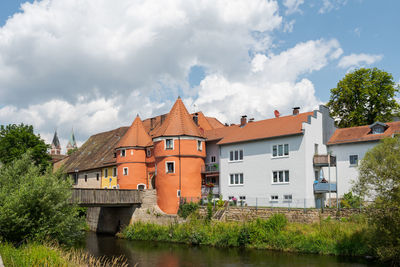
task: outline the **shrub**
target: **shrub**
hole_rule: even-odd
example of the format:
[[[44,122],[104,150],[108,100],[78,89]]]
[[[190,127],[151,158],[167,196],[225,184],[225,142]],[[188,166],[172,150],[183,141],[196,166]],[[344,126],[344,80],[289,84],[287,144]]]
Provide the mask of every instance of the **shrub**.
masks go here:
[[[15,161],[11,164],[0,168],[0,234],[6,241],[17,243],[26,240],[43,240],[47,239],[54,240],[66,244],[72,244],[83,236],[83,231],[85,224],[85,218],[79,216],[79,212],[78,207],[69,203],[71,192],[71,181],[65,179],[61,172],[53,173],[49,168],[43,176],[39,167],[34,165],[29,154],[25,154],[21,159]]]
[[[178,215],[186,219],[187,217],[193,213],[198,210],[199,206],[197,203],[191,202],[189,203],[184,203],[179,206]]]

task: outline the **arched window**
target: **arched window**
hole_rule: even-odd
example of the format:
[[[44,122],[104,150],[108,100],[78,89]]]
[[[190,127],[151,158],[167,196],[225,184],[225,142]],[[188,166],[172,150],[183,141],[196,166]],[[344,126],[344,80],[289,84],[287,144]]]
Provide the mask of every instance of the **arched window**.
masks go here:
[[[145,190],[146,189],[146,185],[144,184],[138,184],[137,187],[138,190]]]

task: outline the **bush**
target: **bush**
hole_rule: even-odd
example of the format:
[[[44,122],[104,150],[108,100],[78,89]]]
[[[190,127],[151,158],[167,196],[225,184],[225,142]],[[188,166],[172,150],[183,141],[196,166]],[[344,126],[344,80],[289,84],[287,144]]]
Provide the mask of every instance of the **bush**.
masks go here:
[[[198,210],[199,206],[197,203],[191,202],[189,203],[184,203],[179,206],[178,215],[186,219],[187,217],[193,213]]]
[[[341,207],[344,208],[358,208],[361,206],[362,202],[361,198],[358,196],[352,194],[352,192],[349,192],[343,195],[343,199],[340,202]]]
[[[65,179],[61,172],[53,173],[49,168],[43,176],[39,167],[34,165],[29,154],[25,154],[22,158],[0,168],[0,235],[4,240],[15,243],[27,240],[43,240],[48,239],[53,240],[70,245],[82,237],[85,224],[85,219],[79,216],[78,207],[69,203],[71,192],[71,181]]]

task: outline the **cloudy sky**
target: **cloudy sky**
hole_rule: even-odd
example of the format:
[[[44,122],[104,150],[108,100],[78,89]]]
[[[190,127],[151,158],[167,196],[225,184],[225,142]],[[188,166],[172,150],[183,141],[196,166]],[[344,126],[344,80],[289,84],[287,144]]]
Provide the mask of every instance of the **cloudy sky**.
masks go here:
[[[259,119],[272,117],[275,109],[289,115],[293,106],[300,106],[303,111],[308,111],[329,100],[330,89],[349,71],[359,67],[377,67],[392,73],[396,82],[400,79],[398,43],[400,43],[399,24],[400,0],[282,0],[150,0],[146,1],[124,0],[44,0],[40,1],[2,0],[0,4],[0,124],[21,123],[32,124],[45,140],[50,142],[56,128],[64,148],[72,127],[80,144],[93,134],[130,124],[137,113],[144,118],[168,112],[177,97],[181,96],[190,111],[200,110],[224,122],[237,123],[243,114]]]

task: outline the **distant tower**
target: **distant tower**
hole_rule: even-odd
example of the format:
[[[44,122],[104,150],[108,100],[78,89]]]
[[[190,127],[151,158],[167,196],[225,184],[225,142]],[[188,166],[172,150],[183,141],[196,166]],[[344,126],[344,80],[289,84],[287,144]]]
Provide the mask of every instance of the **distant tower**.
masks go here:
[[[50,154],[53,155],[60,155],[61,151],[61,148],[59,140],[57,135],[57,131],[55,131],[53,139],[51,145],[51,150]]]
[[[70,139],[69,140],[66,148],[67,152],[73,149],[77,148],[76,142],[73,130],[72,128]]]

